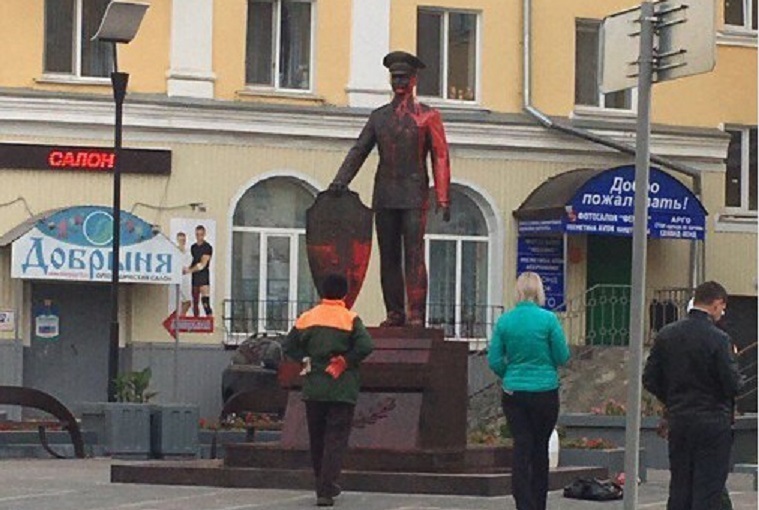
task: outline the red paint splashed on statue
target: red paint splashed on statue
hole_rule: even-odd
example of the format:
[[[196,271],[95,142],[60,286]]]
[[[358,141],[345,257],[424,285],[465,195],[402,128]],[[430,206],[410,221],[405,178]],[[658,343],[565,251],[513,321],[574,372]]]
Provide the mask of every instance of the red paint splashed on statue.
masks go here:
[[[449,149],[440,113],[432,108],[424,108],[416,101],[414,94],[417,84],[417,76],[408,76],[408,83],[394,83],[393,89],[395,93],[395,107],[394,112],[398,120],[398,124],[402,126],[402,120],[406,115],[413,120],[417,128],[419,167],[424,169],[425,165],[426,153],[425,147],[429,140],[431,146],[433,175],[438,205],[443,206],[449,205],[449,193],[448,186],[450,171]]]

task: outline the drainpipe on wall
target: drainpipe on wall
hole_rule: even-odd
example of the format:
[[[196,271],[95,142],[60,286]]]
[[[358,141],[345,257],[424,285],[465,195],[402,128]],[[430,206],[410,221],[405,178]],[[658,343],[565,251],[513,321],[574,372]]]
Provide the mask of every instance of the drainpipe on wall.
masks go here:
[[[553,120],[532,105],[531,94],[531,0],[523,0],[523,110],[545,127],[615,149],[620,152],[634,156],[636,152],[634,147],[571,125],[567,125]],[[688,176],[692,178],[694,194],[700,199],[702,194],[702,179],[701,172],[693,167],[651,154],[650,161],[658,165]],[[691,286],[694,287],[704,280],[704,274],[705,248],[704,241],[691,241],[690,250],[689,274]]]

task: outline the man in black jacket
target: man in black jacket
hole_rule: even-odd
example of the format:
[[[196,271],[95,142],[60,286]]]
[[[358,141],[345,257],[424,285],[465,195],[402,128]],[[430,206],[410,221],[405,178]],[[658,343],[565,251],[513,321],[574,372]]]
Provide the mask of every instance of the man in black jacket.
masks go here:
[[[667,510],[715,510],[720,508],[721,495],[728,475],[732,439],[731,426],[732,404],[740,386],[740,376],[732,352],[729,336],[714,325],[722,316],[726,307],[727,293],[723,286],[715,282],[706,282],[696,287],[693,308],[686,318],[663,328],[658,334],[643,372],[643,385],[667,407],[669,414],[669,453],[671,477]]]

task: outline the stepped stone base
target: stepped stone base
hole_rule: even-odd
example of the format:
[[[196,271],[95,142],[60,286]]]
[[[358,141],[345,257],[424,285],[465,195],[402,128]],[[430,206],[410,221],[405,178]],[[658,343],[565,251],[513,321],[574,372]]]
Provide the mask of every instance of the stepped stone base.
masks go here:
[[[479,446],[466,449],[446,449],[401,451],[388,449],[370,448],[350,448],[344,460],[344,469],[355,471],[382,471],[432,473],[484,473],[507,472],[511,464],[512,450],[508,447],[497,447]],[[224,466],[230,468],[248,468],[304,470],[310,469],[311,464],[308,450],[284,448],[275,443],[243,443],[225,445],[226,451]]]
[[[300,469],[226,468],[220,460],[197,460],[193,461],[169,461],[132,464],[114,464],[111,468],[111,481],[115,483],[128,483],[170,485],[212,486],[235,488],[256,488],[314,490],[313,476],[310,470]],[[498,473],[414,473],[371,471],[347,471],[343,472],[340,482],[345,491],[352,491],[409,494],[427,494],[494,497],[511,494],[511,476],[508,472]],[[559,489],[580,476],[606,478],[608,474],[605,468],[589,468],[567,467],[551,470],[549,481],[549,490]]]

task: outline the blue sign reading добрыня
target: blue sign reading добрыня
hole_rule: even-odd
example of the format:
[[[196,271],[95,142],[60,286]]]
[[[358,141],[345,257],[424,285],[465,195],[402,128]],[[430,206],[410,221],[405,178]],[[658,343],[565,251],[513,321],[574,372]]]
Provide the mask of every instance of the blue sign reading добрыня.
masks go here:
[[[562,220],[563,230],[568,233],[584,233],[591,234],[631,236],[633,230],[635,174],[635,166],[624,166],[603,172],[587,181],[575,194],[565,208],[565,214]],[[650,237],[699,240],[704,238],[706,212],[697,197],[677,179],[658,169],[651,168],[648,196],[648,229]]]
[[[26,232],[12,243],[11,276],[15,278],[79,281],[111,281],[114,256],[112,252],[114,223],[111,208],[97,206],[77,206],[54,211],[38,221]],[[181,266],[177,262],[181,254],[177,247],[145,221],[125,211],[121,211],[120,229],[121,241],[119,256],[119,280],[124,282],[162,284],[178,284],[182,279]]]
[[[563,241],[562,237],[546,236],[519,236],[518,240],[517,263],[517,274],[529,271],[539,274],[543,282],[546,298],[545,308],[555,310],[564,303],[565,272]]]

